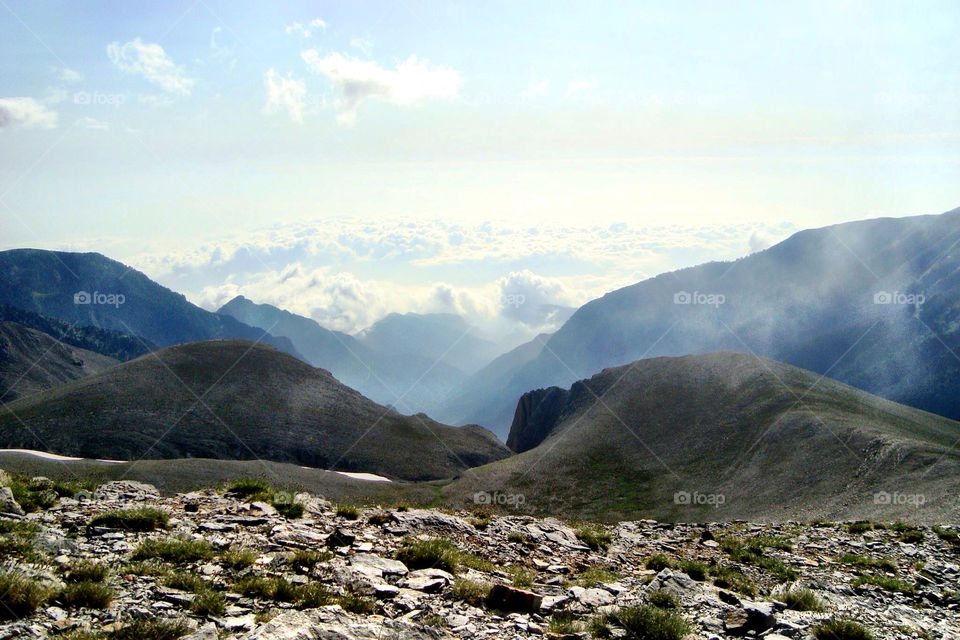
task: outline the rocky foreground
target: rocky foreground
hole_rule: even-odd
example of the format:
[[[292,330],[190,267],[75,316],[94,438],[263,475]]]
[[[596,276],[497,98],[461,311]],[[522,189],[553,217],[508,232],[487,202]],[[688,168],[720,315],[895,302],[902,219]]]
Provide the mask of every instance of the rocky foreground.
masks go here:
[[[700,638],[763,637],[769,640],[817,638],[960,638],[960,548],[956,527],[827,523],[752,524],[748,523],[670,524],[651,521],[624,522],[615,526],[574,525],[550,518],[336,505],[314,496],[277,493],[252,481],[229,489],[162,497],[153,487],[133,482],[109,482],[88,493],[37,501],[25,515],[9,490],[0,490],[0,640],[56,637],[71,640],[162,638],[261,640],[392,638],[407,640],[451,638]],[[57,489],[49,481],[34,478],[25,485],[34,491]]]

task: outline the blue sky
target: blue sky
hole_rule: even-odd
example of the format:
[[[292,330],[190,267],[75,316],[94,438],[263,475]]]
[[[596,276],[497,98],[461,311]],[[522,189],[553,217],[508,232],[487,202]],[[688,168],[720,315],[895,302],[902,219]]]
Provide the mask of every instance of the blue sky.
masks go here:
[[[135,265],[209,308],[238,293],[284,306],[351,331],[392,310],[453,310],[493,322],[499,315],[488,303],[506,286],[533,287],[542,299],[572,305],[659,271],[716,258],[735,258],[800,228],[874,216],[937,213],[960,205],[960,7],[954,2],[743,2],[236,2],[97,3],[1,0],[0,17],[0,245],[97,250]]]

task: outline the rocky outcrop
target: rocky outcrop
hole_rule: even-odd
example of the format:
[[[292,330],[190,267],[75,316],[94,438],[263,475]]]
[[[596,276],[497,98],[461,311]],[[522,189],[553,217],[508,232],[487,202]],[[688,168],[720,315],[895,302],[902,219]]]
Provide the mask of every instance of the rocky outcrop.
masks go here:
[[[555,386],[543,389],[537,389],[523,394],[519,399],[507,441],[507,446],[516,453],[521,453],[535,447],[545,440],[557,424],[567,402],[570,392]]]
[[[181,625],[177,633],[188,640],[396,640],[588,638],[588,630],[606,627],[613,637],[645,637],[621,627],[616,614],[632,607],[660,606],[690,626],[689,640],[762,637],[773,640],[810,638],[814,627],[831,618],[853,619],[871,630],[877,639],[958,637],[960,528],[797,523],[753,524],[742,522],[675,524],[647,520],[593,527],[593,540],[610,540],[590,547],[577,538],[585,533],[554,519],[370,507],[353,519],[322,499],[298,493],[294,501],[307,505],[301,518],[288,520],[269,504],[211,490],[164,497],[148,484],[110,482],[80,499],[62,498],[54,506],[21,516],[0,516],[0,575],[21,575],[49,592],[34,611],[14,620],[0,618],[0,639],[38,640],[89,629],[91,640],[106,640],[106,632],[149,621]],[[114,597],[104,608],[83,607],[60,596],[76,568],[89,561],[109,569],[102,584]],[[160,510],[169,517],[166,527],[146,532],[137,527],[89,525],[98,514],[146,507]],[[186,544],[178,554],[162,555],[153,545],[160,541]],[[416,555],[398,550],[430,542]],[[810,598],[817,608],[798,605],[800,595]]]

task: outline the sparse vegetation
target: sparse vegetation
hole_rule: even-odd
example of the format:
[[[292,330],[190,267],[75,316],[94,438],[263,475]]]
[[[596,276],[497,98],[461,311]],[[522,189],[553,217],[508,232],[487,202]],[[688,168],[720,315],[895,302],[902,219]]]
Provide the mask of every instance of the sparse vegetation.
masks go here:
[[[453,584],[452,594],[455,599],[461,600],[476,607],[487,599],[492,586],[482,582],[467,579],[457,578]]]
[[[168,526],[169,514],[161,510],[153,508],[136,508],[112,511],[97,515],[90,520],[90,526],[120,529],[133,532],[148,532],[159,528],[164,529]]]
[[[811,633],[816,640],[874,640],[873,634],[862,625],[856,622],[848,620],[836,618],[831,619],[815,626],[811,629]]]
[[[19,573],[0,573],[0,619],[18,619],[33,613],[53,595],[51,590],[42,586],[36,582]]]
[[[851,585],[855,588],[870,585],[879,587],[885,590],[890,591],[908,594],[914,593],[916,589],[914,584],[905,581],[900,579],[886,576],[874,575],[865,575],[857,578]]]
[[[880,569],[891,572],[897,572],[897,565],[889,559],[876,559],[861,555],[850,553],[844,553],[837,557],[837,561],[841,563],[863,568]]]
[[[210,590],[206,590],[196,594],[191,602],[190,607],[191,611],[198,615],[205,616],[210,615],[219,616],[223,615],[226,609],[226,602],[223,594],[217,591]]]
[[[943,528],[939,526],[934,526],[933,529],[934,533],[942,540],[954,545],[960,545],[960,534],[956,531]]]
[[[212,548],[205,540],[188,540],[176,538],[170,538],[165,540],[149,539],[140,543],[133,553],[132,561],[157,559],[177,564],[182,564],[212,559],[214,555]]]
[[[708,566],[703,563],[693,560],[684,560],[676,564],[676,568],[686,574],[695,581],[703,581],[706,579],[708,571]]]
[[[572,613],[564,611],[558,611],[551,616],[548,628],[550,632],[558,635],[573,634],[579,633],[582,629],[583,625],[574,617]]]
[[[68,583],[55,598],[62,605],[68,608],[81,607],[86,608],[103,609],[109,606],[115,597],[115,591],[101,582],[84,580]]]
[[[609,615],[610,620],[625,629],[631,637],[646,640],[681,640],[691,632],[691,627],[685,619],[675,612],[659,608],[655,606],[648,605],[622,608]]]
[[[820,612],[825,610],[825,606],[815,594],[810,589],[794,587],[788,590],[784,593],[780,599],[786,604],[789,609],[800,611],[807,611]]]
[[[183,621],[171,621],[138,619],[123,627],[106,635],[104,640],[174,640],[190,633],[190,627]]]
[[[508,573],[512,575],[512,585],[519,588],[530,588],[533,584],[536,576],[536,572],[521,566],[514,566],[507,569]]]
[[[763,547],[755,541],[732,537],[728,537],[721,540],[721,547],[734,560],[741,563],[755,565],[784,581],[796,580],[797,573],[778,559],[764,555]]]
[[[271,486],[264,480],[257,478],[242,478],[231,483],[226,490],[227,494],[235,496],[239,498],[248,499],[269,494],[272,492]]]
[[[290,560],[291,567],[296,570],[307,570],[311,569],[318,564],[329,561],[334,555],[330,552],[325,550],[319,551],[304,549],[294,553]]]
[[[859,522],[852,523],[847,526],[847,531],[852,534],[858,534],[873,530],[874,526],[872,522],[866,521]]]
[[[666,568],[671,568],[674,566],[674,562],[670,557],[663,554],[656,554],[647,558],[644,565],[647,569],[659,572]]]
[[[572,578],[572,584],[588,588],[598,584],[612,583],[619,579],[619,575],[607,569],[600,567],[589,567]]]
[[[654,606],[663,609],[675,609],[679,607],[679,600],[675,595],[667,591],[662,590],[658,590],[649,594],[648,599],[649,603]]]
[[[188,572],[177,571],[170,574],[163,578],[162,583],[166,587],[194,593],[201,593],[207,591],[211,588],[209,583],[198,575]]]
[[[61,572],[65,581],[69,583],[86,582],[103,582],[109,576],[109,568],[105,565],[100,564],[89,560],[85,560],[62,568]]]
[[[347,504],[337,504],[335,511],[336,516],[353,521],[359,519],[361,513],[359,508],[353,505]]]
[[[226,568],[234,570],[241,570],[253,565],[256,560],[256,556],[255,552],[249,549],[241,548],[236,548],[228,551],[221,556],[221,561]]]
[[[755,582],[738,568],[721,565],[716,565],[710,567],[710,574],[713,579],[714,585],[721,588],[729,589],[748,597],[755,597],[758,592]]]
[[[599,550],[606,551],[612,542],[612,535],[599,526],[593,525],[585,525],[578,528],[575,533],[578,539],[590,548],[594,550]]]
[[[462,566],[483,571],[491,571],[494,567],[487,559],[461,551],[449,540],[438,538],[421,539],[407,538],[396,553],[396,558],[412,569],[438,568],[454,573]]]

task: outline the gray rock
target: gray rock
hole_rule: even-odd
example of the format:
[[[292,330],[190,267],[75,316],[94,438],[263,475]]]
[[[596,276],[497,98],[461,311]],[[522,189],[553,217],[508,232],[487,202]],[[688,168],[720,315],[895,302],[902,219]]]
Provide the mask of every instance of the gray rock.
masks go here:
[[[24,516],[24,512],[21,507],[14,498],[11,489],[5,486],[0,486],[0,513],[7,513]]]
[[[370,575],[374,575],[378,577],[382,575],[390,575],[405,576],[408,572],[406,565],[399,561],[382,557],[374,554],[366,553],[359,553],[351,556],[350,561],[351,566],[364,573]]]
[[[180,640],[218,640],[218,630],[216,625],[211,622],[197,629],[197,630],[190,634],[181,638]]]
[[[405,512],[394,512],[391,517],[398,523],[411,530],[443,531],[468,535],[475,533],[475,529],[471,525],[461,518],[434,511],[422,510],[410,510]]]
[[[376,616],[368,616],[362,617],[349,614],[336,605],[311,610],[287,612],[260,626],[249,634],[242,636],[242,640],[380,640],[386,638],[393,640],[439,640],[452,638],[446,632],[434,629],[424,630],[412,624],[399,620],[393,620]]]

